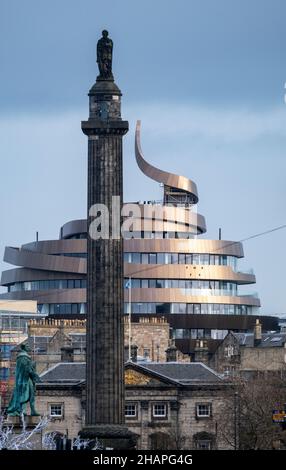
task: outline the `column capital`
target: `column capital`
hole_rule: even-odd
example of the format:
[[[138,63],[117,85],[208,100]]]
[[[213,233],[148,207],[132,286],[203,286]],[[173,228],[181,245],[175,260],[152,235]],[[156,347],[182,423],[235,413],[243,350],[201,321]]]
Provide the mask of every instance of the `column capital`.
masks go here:
[[[108,121],[104,121],[97,119],[92,119],[87,121],[82,121],[81,128],[84,134],[88,136],[99,135],[106,135],[110,134],[115,135],[125,135],[129,129],[129,125],[128,121],[116,120]]]

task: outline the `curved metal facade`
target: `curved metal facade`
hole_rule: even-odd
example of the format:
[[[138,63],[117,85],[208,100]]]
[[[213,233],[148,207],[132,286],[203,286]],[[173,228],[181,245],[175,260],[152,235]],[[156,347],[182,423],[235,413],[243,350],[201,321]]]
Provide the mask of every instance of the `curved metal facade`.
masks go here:
[[[196,185],[189,179],[159,170],[151,165],[144,159],[140,142],[140,122],[136,126],[135,147],[135,155],[139,167],[147,176],[164,185],[164,197],[161,204],[146,201],[138,204],[141,216],[137,218],[138,226],[131,235],[127,233],[124,242],[125,263],[124,272],[126,280],[125,299],[125,314],[131,312],[133,316],[147,314],[167,316],[176,334],[176,322],[180,331],[192,328],[192,319],[196,318],[195,327],[208,329],[208,325],[212,325],[211,329],[222,329],[222,319],[225,319],[223,329],[228,329],[228,319],[237,318],[236,329],[245,330],[247,316],[253,314],[257,315],[260,302],[257,296],[240,293],[240,286],[255,283],[254,273],[240,272],[237,268],[237,261],[244,256],[242,244],[238,242],[215,240],[197,239],[196,235],[206,232],[205,218],[195,212],[195,206],[198,201],[198,193]],[[77,316],[85,313],[86,292],[86,274],[87,224],[86,220],[73,220],[61,227],[59,240],[53,240],[33,242],[24,245],[20,248],[6,247],[3,261],[18,267],[2,273],[1,285],[8,287],[8,292],[0,296],[7,299],[34,299],[38,301],[40,310],[49,314],[64,317]],[[154,215],[159,208],[161,216],[159,224]],[[182,328],[182,314],[185,319],[186,328]]]

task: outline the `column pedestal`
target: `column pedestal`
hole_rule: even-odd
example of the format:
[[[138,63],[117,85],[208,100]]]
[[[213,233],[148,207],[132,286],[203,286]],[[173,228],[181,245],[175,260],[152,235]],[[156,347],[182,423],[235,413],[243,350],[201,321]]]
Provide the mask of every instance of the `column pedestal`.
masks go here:
[[[94,444],[97,442],[102,449],[111,450],[131,450],[136,448],[136,443],[137,441],[136,436],[123,425],[96,425],[85,427],[80,433],[80,437],[84,439],[89,439],[94,440]]]

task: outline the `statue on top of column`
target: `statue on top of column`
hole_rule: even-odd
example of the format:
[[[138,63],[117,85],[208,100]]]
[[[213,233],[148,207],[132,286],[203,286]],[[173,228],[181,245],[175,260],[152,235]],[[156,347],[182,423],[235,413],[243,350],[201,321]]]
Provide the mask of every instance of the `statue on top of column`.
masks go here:
[[[108,31],[104,30],[102,32],[102,37],[98,40],[97,47],[97,61],[99,70],[99,74],[98,79],[108,80],[113,80],[112,67],[112,60],[113,42],[108,36]]]

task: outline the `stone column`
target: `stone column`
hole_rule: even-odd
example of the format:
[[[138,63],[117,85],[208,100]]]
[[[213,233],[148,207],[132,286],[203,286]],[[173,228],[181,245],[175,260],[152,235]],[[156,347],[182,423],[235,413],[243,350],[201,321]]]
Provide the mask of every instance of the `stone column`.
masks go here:
[[[113,448],[125,448],[131,446],[131,434],[124,426],[124,340],[123,321],[124,309],[123,286],[123,242],[121,234],[121,218],[120,213],[123,200],[122,151],[122,136],[128,132],[128,122],[121,119],[120,91],[114,82],[113,77],[105,80],[99,77],[89,93],[90,107],[89,120],[82,123],[82,130],[88,137],[88,230],[87,253],[87,316],[86,385],[86,423],[81,435],[97,438],[106,446]],[[96,215],[100,215],[101,224],[98,229],[108,229],[103,238],[95,239],[98,235],[94,222],[99,219]],[[109,210],[109,217],[105,220],[102,212],[94,211],[94,204],[102,204]],[[113,225],[117,216],[117,227]]]

